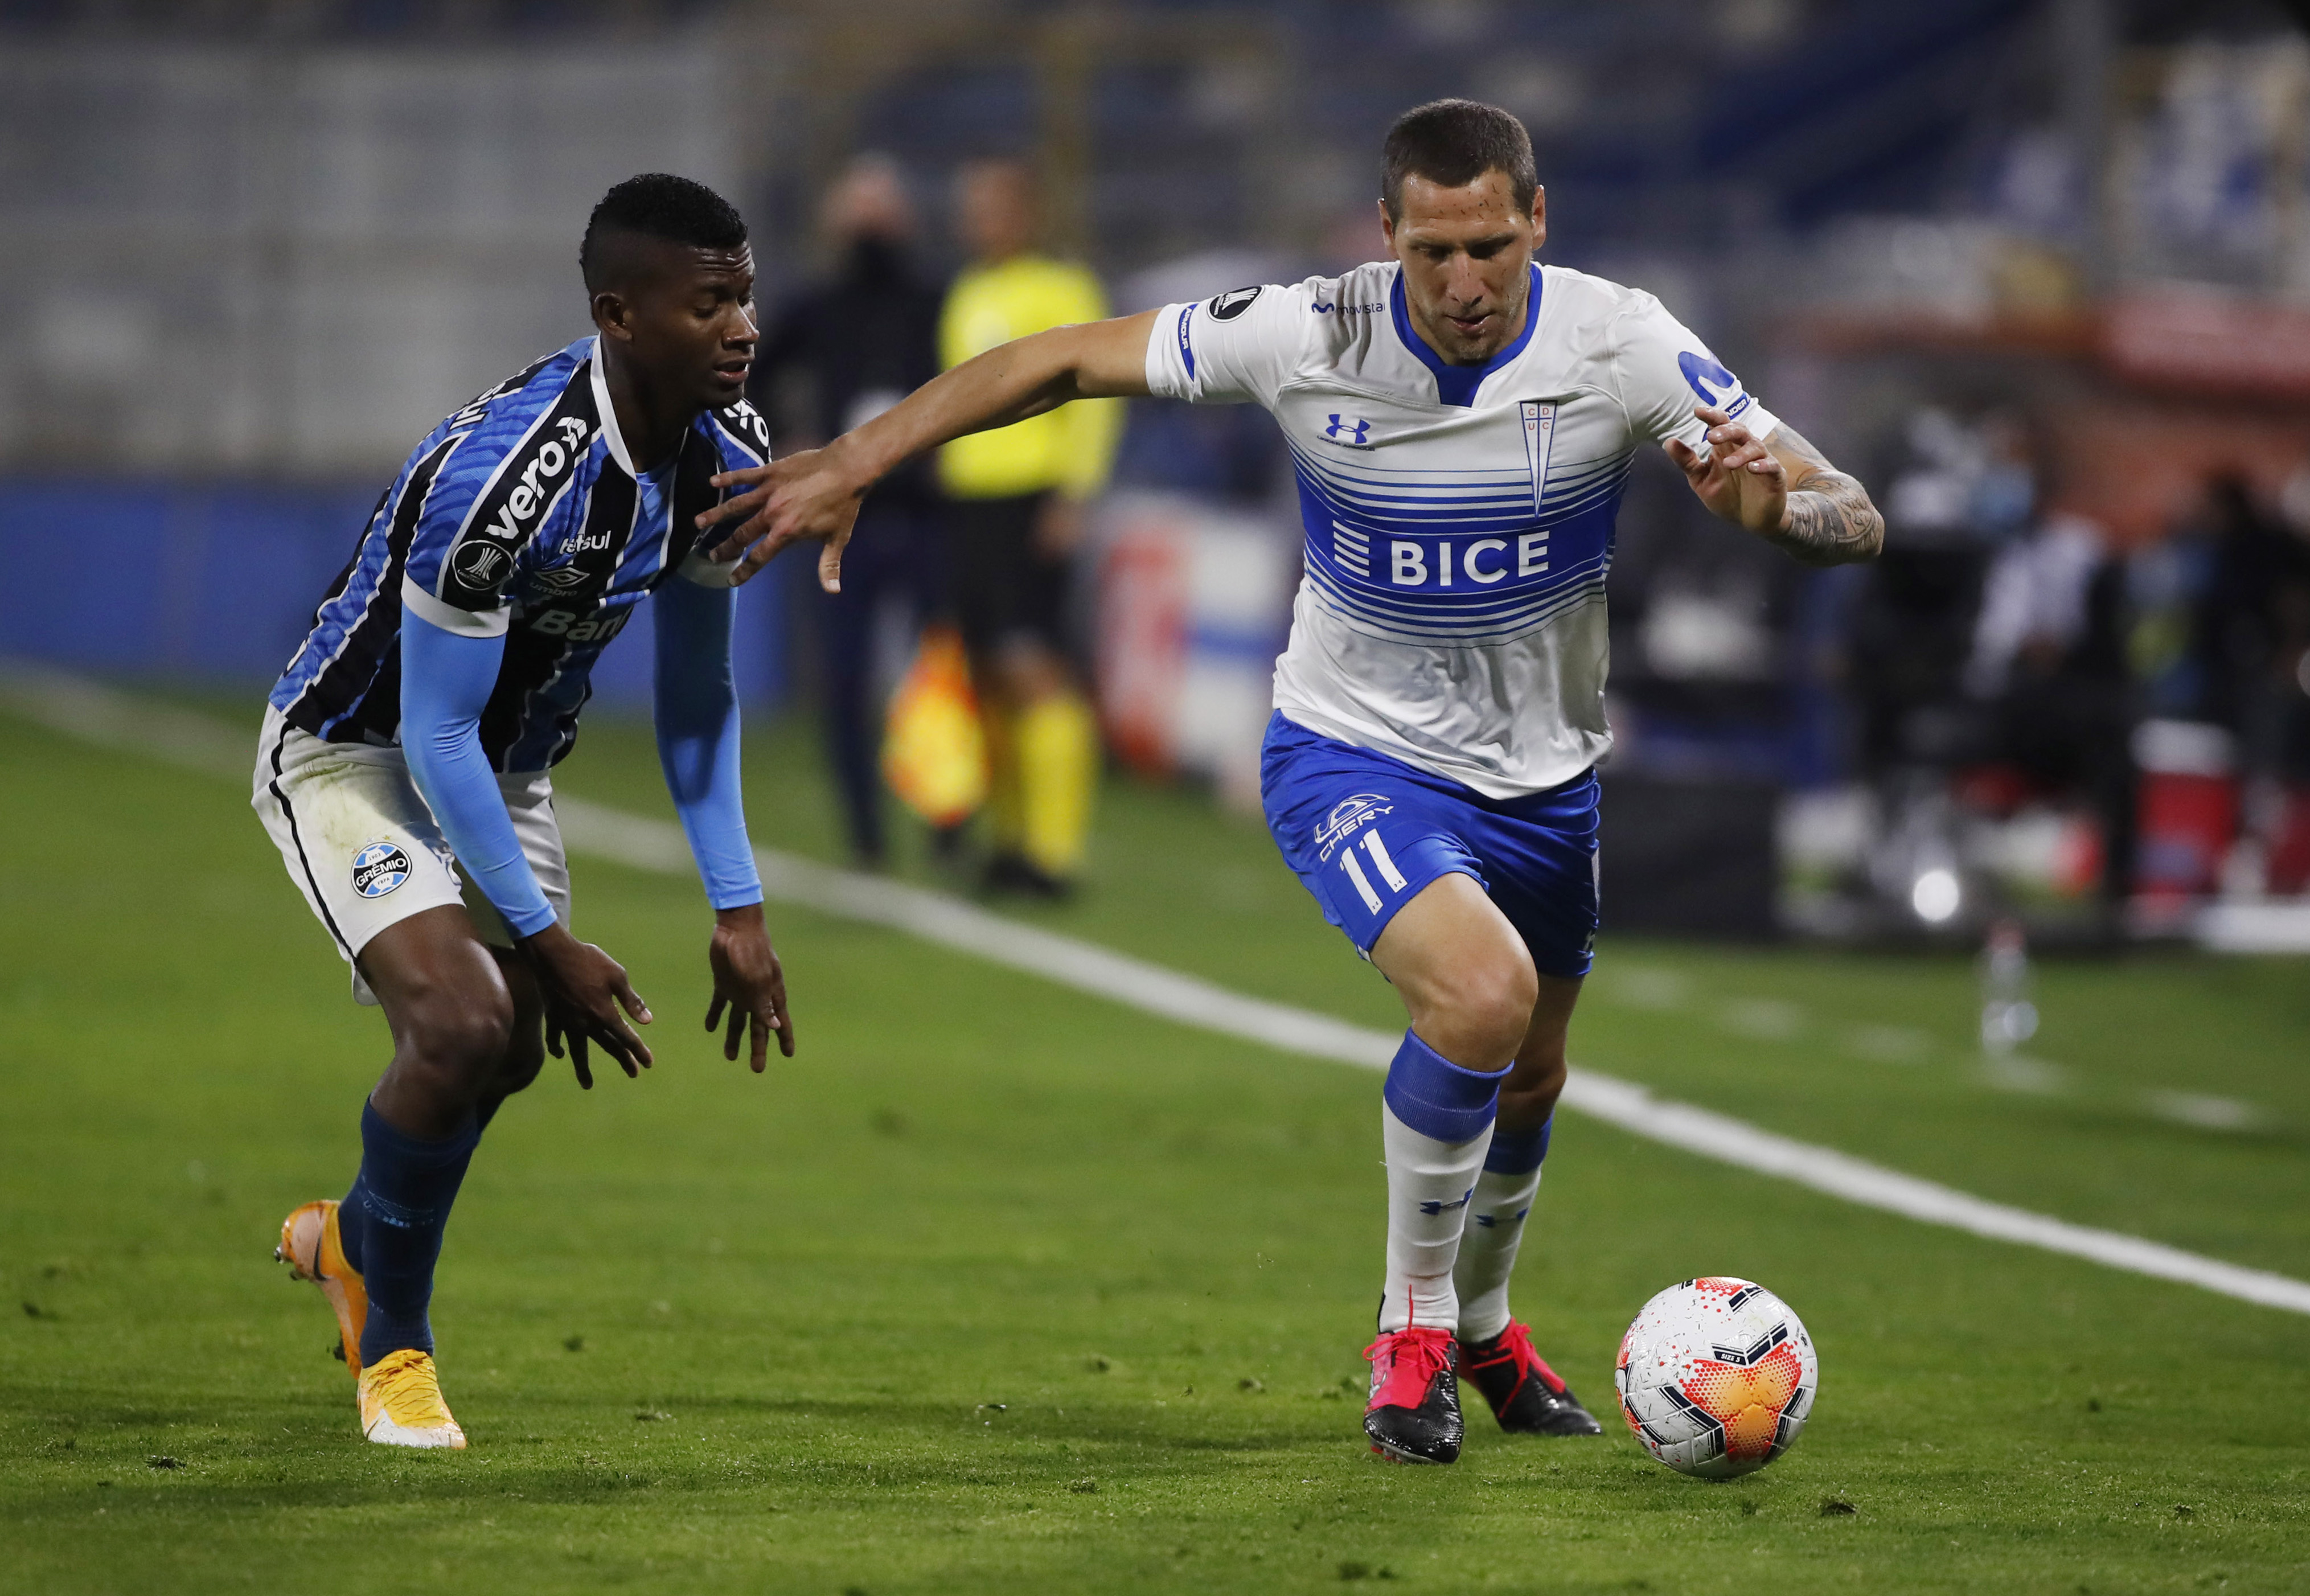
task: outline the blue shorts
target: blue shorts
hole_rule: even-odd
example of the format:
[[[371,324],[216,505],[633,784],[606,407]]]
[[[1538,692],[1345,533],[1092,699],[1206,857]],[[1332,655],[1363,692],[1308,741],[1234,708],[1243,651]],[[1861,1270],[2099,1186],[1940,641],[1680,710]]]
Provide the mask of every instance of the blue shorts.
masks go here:
[[[1262,799],[1271,831],[1283,855],[1333,924],[1366,958],[1395,912],[1431,881],[1455,871],[1473,877],[1522,936],[1541,974],[1568,978],[1586,976],[1591,967],[1599,909],[1598,846],[1599,783],[1593,768],[1552,789],[1498,801],[1386,755],[1316,734],[1278,714],[1269,723],[1262,754]]]

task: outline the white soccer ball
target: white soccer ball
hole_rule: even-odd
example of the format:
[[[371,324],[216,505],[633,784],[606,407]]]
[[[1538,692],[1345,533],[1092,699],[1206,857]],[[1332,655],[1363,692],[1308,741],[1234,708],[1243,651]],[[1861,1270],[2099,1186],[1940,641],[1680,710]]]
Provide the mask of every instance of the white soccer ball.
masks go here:
[[[1817,1355],[1804,1325],[1780,1298],[1753,1282],[1729,1277],[1706,1277],[1686,1281],[1661,1292],[1645,1305],[1623,1337],[1614,1382],[1624,1418],[1648,1452],[1667,1467],[1696,1478],[1724,1479],[1753,1472],[1779,1457],[1798,1438],[1811,1411],[1819,1379]]]

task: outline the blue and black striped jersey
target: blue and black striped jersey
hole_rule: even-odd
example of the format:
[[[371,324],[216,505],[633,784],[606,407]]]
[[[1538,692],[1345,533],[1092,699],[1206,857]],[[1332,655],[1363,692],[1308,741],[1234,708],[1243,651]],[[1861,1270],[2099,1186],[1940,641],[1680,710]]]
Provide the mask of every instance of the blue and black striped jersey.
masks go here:
[[[352,559],[318,606],[310,633],[269,696],[290,724],[330,742],[394,745],[401,724],[400,631],[404,607],[449,631],[507,638],[503,666],[479,728],[483,752],[498,771],[540,771],[558,763],[573,746],[594,662],[643,597],[678,573],[716,585],[727,579],[701,552],[719,533],[699,534],[693,518],[724,496],[708,481],[718,472],[768,463],[768,428],[746,402],[699,415],[672,461],[638,474],[618,428],[591,336],[543,360],[450,415],[417,447],[379,502]]]

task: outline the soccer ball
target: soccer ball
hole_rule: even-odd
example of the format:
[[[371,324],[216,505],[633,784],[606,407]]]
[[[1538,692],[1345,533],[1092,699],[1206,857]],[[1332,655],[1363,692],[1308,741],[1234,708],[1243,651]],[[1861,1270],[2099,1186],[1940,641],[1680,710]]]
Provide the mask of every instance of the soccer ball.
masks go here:
[[[1623,1337],[1615,1370],[1615,1386],[1627,1423],[1654,1457],[1679,1473],[1723,1480],[1755,1471],[1777,1458],[1793,1444],[1807,1420],[1819,1384],[1818,1357],[1806,1329],[1786,1305],[1759,1284],[1732,1277],[1710,1277],[1688,1280],[1662,1291],[1645,1305]]]

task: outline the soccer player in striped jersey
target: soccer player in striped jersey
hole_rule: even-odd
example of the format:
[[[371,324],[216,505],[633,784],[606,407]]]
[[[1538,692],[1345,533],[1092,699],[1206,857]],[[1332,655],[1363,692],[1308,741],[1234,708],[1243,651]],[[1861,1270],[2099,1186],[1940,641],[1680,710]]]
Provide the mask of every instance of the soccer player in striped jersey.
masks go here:
[[[739,720],[731,665],[732,571],[702,555],[696,516],[718,500],[716,474],[769,462],[766,428],[742,395],[757,334],[744,222],[722,198],[690,180],[654,173],[617,185],[593,212],[579,256],[596,331],[469,403],[430,432],[403,465],[269,698],[252,800],[297,884],[351,968],[355,998],[384,1008],[395,1051],[360,1116],[360,1168],[343,1201],[307,1202],[285,1219],[277,1255],[322,1288],[336,1313],[365,1436],[382,1444],[463,1448],[466,1439],[441,1397],[429,1314],[433,1273],[450,1209],[483,1128],[565,1044],[581,1087],[592,1087],[588,1046],[598,1045],[633,1076],[652,1059],[633,1027],[652,1018],[616,960],[571,934],[568,868],[551,804],[551,770],[572,748],[593,664],[646,596],[656,594],[656,723],[663,768],[711,904],[709,1032],[727,1015],[726,1057],[750,1035],[751,1068],[763,1071],[769,1035],[794,1053],[782,973],[764,924],[739,787]]]
[[[959,367],[824,450],[729,475],[748,490],[707,513],[745,573],[796,538],[822,539],[821,580],[833,580],[859,496],[878,477],[925,448],[1081,397],[1147,395],[1266,406],[1283,428],[1297,469],[1307,559],[1263,756],[1264,805],[1279,847],[1327,915],[1400,991],[1411,1021],[1383,1090],[1388,1229],[1366,1432],[1374,1452],[1402,1462],[1452,1462],[1463,1440],[1456,1373],[1465,1369],[1508,1431],[1593,1435],[1596,1422],[1538,1354],[1507,1292],[1565,1079],[1566,1031],[1590,956],[1598,912],[1596,763],[1605,755],[1606,578],[1621,486],[1637,448],[1662,446],[1716,515],[1811,564],[1873,559],[1883,526],[1863,487],[1767,410],[1651,295],[1533,258],[1545,238],[1545,205],[1525,129],[1497,107],[1449,100],[1411,110],[1391,128],[1383,152],[1380,217],[1393,258],[1293,286],[1267,285],[1019,340]]]

